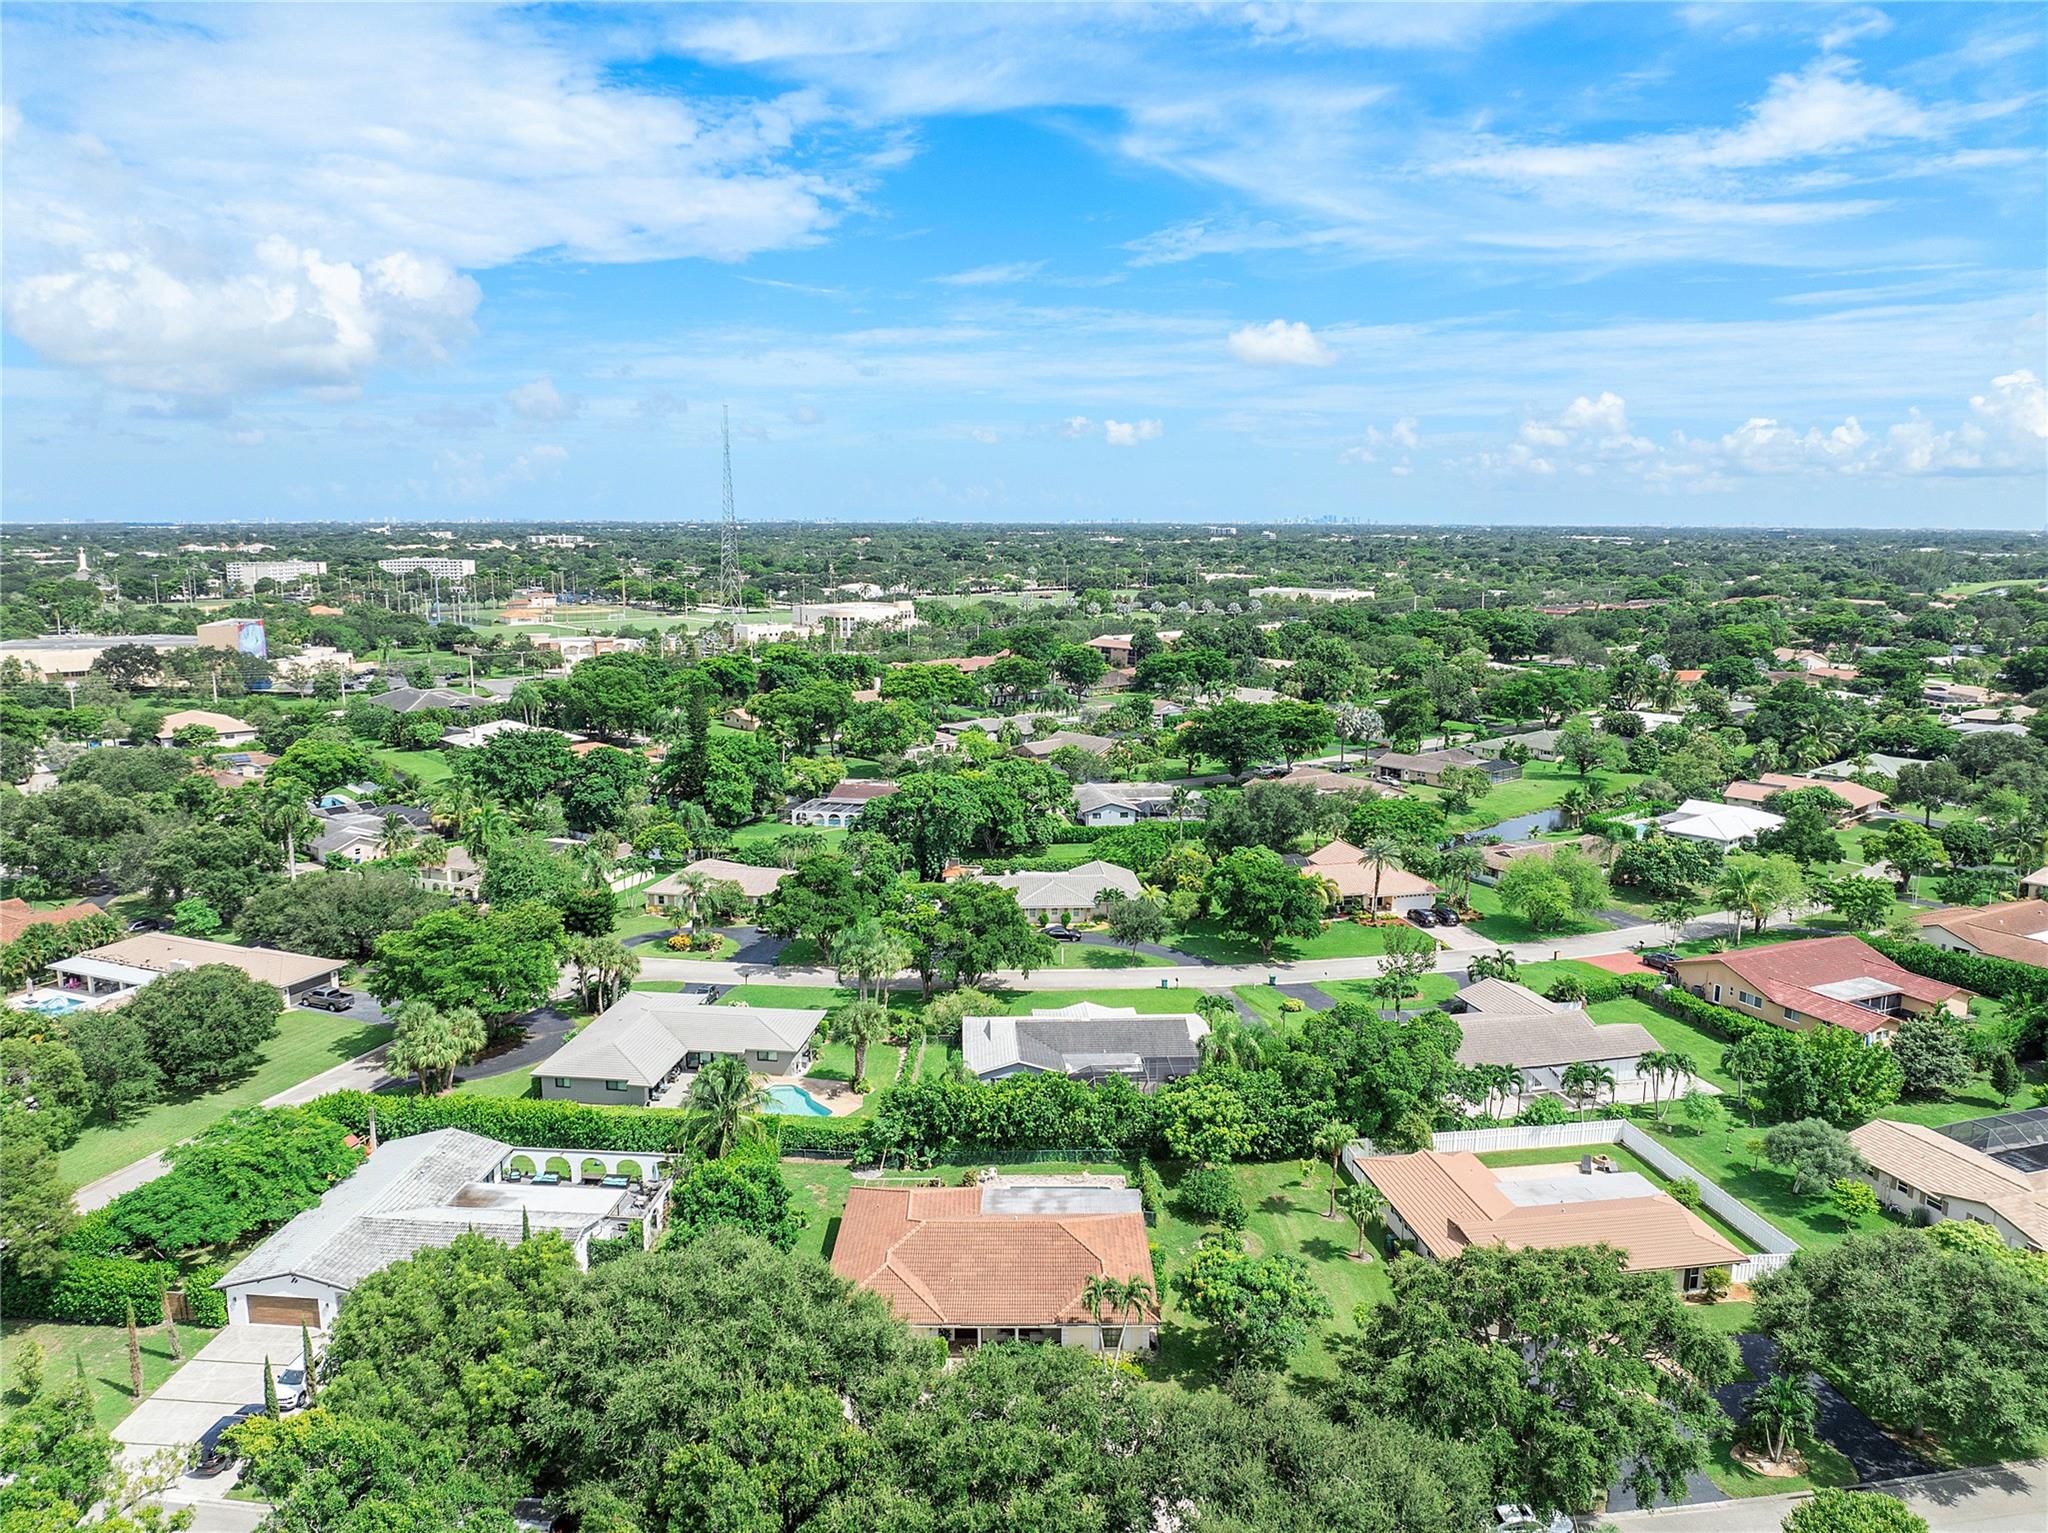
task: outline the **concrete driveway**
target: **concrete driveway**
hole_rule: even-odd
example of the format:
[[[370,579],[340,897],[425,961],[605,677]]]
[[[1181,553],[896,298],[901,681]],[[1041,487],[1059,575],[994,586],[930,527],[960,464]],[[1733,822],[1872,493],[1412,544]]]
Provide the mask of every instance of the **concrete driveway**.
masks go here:
[[[263,1404],[263,1366],[267,1359],[272,1365],[280,1394],[287,1399],[302,1387],[302,1337],[296,1326],[236,1324],[222,1330],[112,1430],[112,1435],[129,1456],[146,1456],[164,1449],[186,1450],[219,1421],[244,1406]],[[182,1475],[176,1490],[195,1499],[218,1499],[233,1482],[231,1474],[204,1480]],[[317,1353],[322,1340],[316,1331],[314,1339]]]

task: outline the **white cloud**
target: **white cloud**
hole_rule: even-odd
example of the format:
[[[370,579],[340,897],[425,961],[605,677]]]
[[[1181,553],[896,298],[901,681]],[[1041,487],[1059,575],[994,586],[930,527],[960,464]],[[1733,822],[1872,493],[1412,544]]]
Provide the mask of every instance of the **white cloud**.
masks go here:
[[[1327,367],[1337,362],[1337,355],[1319,339],[1305,322],[1288,322],[1276,319],[1264,325],[1249,324],[1230,333],[1227,344],[1231,354],[1240,360],[1257,365]]]
[[[324,259],[321,253],[273,236],[259,243],[247,259],[223,265],[140,249],[87,249],[9,284],[6,317],[17,335],[49,361],[94,370],[123,388],[173,395],[225,396],[252,389],[307,386],[339,396],[352,392],[379,365],[410,358],[439,359],[469,335],[480,293],[476,284],[439,261],[397,252],[360,265]]]
[[[996,431],[986,428],[970,428],[969,435],[972,440],[983,445],[993,445],[1000,441],[1000,436]]]
[[[568,419],[577,412],[579,402],[561,396],[550,378],[543,377],[512,389],[505,398],[515,414],[525,420],[538,424],[553,424]]]
[[[1163,435],[1163,424],[1155,419],[1144,419],[1127,424],[1109,418],[1103,422],[1106,441],[1108,445],[1120,447],[1133,447],[1144,441],[1154,440]]]
[[[927,279],[936,284],[963,288],[1011,285],[1030,280],[1044,270],[1047,262],[1040,260],[987,265]]]

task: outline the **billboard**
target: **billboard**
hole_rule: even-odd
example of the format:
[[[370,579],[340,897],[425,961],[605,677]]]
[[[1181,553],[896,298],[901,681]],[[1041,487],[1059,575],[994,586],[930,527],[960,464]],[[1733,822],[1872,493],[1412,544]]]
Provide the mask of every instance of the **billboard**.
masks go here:
[[[264,623],[260,620],[249,620],[242,623],[239,631],[237,647],[241,653],[261,659],[267,658],[267,638]]]

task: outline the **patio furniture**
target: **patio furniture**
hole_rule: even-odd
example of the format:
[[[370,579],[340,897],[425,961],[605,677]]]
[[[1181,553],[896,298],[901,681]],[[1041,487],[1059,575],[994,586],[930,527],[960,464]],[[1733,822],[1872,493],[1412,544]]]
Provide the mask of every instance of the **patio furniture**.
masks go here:
[[[630,1184],[628,1178],[620,1175],[607,1175],[602,1180],[600,1186],[609,1189],[626,1189]]]
[[[534,1186],[555,1186],[560,1184],[561,1178],[558,1173],[548,1172],[543,1172],[536,1175],[533,1179]]]

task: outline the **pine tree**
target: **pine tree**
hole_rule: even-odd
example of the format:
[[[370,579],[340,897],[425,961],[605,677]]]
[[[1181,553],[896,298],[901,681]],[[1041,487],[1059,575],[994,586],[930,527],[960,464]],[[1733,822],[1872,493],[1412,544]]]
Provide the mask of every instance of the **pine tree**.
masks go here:
[[[263,1381],[264,1385],[264,1413],[269,1418],[275,1420],[282,1417],[272,1364],[267,1358],[264,1365]]]
[[[175,1321],[170,1293],[167,1289],[162,1296],[162,1321],[165,1335],[171,1357],[175,1360],[182,1359],[181,1344]]]
[[[525,1243],[530,1240],[532,1234],[530,1216],[530,1211],[522,1206],[521,1215],[521,1244]]]
[[[302,1362],[306,1402],[310,1406],[317,1397],[316,1364],[308,1327],[302,1321]]]
[[[127,1304],[126,1313],[127,1338],[133,1398],[141,1400],[144,1390],[144,1377],[139,1333],[134,1306],[132,1300]]]

